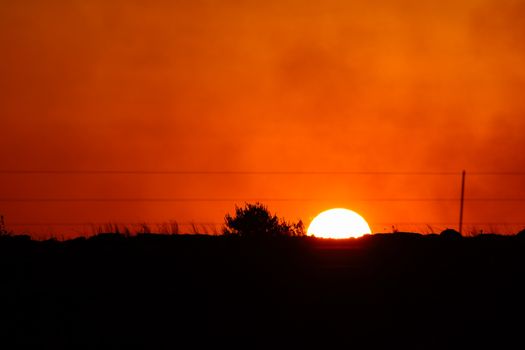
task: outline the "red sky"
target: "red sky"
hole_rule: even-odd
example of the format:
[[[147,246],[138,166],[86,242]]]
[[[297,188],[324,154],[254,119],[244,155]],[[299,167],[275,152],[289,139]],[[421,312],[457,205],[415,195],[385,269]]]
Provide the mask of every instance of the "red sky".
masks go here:
[[[0,157],[2,170],[315,171],[457,172],[458,176],[305,175],[0,175],[0,198],[254,198],[325,199],[287,202],[264,201],[272,211],[292,221],[301,218],[308,223],[317,212],[340,205],[360,212],[372,225],[375,232],[390,230],[392,223],[455,223],[458,215],[457,202],[392,202],[354,201],[360,198],[453,198],[459,195],[459,172],[525,172],[525,127],[523,89],[525,85],[525,2],[516,0],[366,1],[328,0],[211,1],[3,0],[0,4]],[[7,223],[130,222],[222,222],[225,214],[234,210],[235,201],[213,202],[40,203],[2,201],[0,209]],[[467,180],[467,198],[525,198],[525,183],[520,176],[471,176]],[[522,223],[523,202],[468,202],[465,222]],[[36,227],[12,228],[37,231]]]

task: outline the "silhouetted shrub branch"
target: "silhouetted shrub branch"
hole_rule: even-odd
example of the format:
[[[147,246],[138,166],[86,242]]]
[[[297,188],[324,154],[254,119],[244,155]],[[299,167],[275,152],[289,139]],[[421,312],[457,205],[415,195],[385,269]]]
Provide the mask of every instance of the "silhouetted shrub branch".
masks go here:
[[[305,236],[304,225],[300,219],[297,223],[292,223],[288,222],[282,218],[278,218],[276,214],[271,214],[266,206],[257,202],[254,204],[246,203],[244,207],[235,206],[235,216],[228,214],[225,217],[225,227],[223,231],[224,235],[236,235],[246,237],[266,237],[289,236]]]
[[[2,216],[0,216],[0,236],[5,236],[10,235],[10,232],[8,232],[5,224],[4,217]]]

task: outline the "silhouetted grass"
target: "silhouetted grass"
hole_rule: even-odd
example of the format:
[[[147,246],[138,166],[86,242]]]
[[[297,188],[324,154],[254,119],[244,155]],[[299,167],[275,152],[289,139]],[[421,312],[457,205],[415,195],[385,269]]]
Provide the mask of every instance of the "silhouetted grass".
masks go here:
[[[147,222],[132,224],[115,223],[97,224],[91,224],[91,236],[104,233],[123,234],[126,236],[134,236],[140,234],[164,234],[168,235],[189,234],[212,235],[219,235],[220,231],[215,225],[209,224],[201,224],[191,223],[183,225],[183,229],[177,221],[168,221],[170,222],[154,223],[145,223]]]

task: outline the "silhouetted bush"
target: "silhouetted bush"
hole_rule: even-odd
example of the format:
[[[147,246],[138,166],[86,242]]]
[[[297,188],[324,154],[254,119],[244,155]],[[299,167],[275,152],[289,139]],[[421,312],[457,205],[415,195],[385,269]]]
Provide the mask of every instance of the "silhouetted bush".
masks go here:
[[[462,236],[459,232],[453,229],[451,229],[447,228],[440,233],[440,236],[444,238],[450,238],[452,239],[461,238]]]
[[[234,216],[227,214],[225,217],[225,227],[223,233],[226,235],[237,235],[245,237],[258,237],[297,236],[305,236],[304,225],[301,220],[296,223],[289,223],[273,214],[271,214],[266,206],[258,202],[254,204],[246,203],[244,207],[236,207]]]

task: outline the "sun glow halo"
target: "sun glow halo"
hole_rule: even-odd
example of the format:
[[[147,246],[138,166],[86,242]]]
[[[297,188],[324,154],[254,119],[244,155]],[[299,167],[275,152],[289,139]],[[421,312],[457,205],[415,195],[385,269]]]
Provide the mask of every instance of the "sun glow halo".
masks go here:
[[[370,228],[365,219],[355,212],[344,208],[334,208],[323,212],[316,216],[309,226],[307,231],[307,235],[323,238],[334,238],[339,239],[360,237],[371,232]]]

